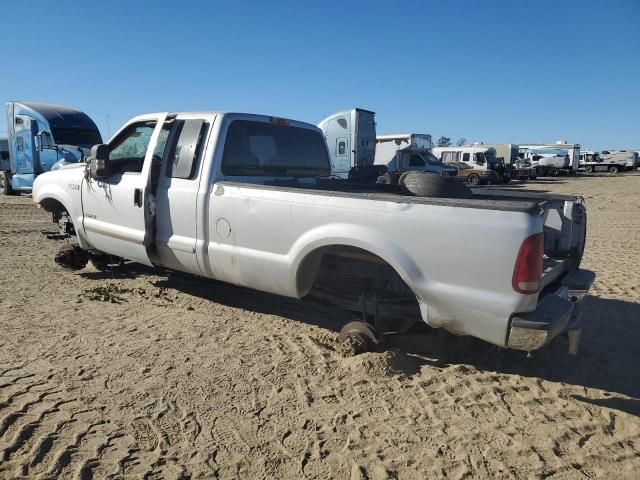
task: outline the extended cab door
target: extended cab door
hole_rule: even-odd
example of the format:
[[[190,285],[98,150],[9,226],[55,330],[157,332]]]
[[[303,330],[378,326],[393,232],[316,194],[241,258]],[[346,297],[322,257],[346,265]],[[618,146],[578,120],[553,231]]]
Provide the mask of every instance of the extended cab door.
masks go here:
[[[136,118],[120,130],[109,143],[110,159],[113,173],[106,179],[100,181],[85,179],[82,184],[83,225],[89,242],[95,249],[147,265],[152,265],[147,251],[153,241],[146,226],[151,213],[148,200],[148,181],[152,162],[155,156],[155,164],[159,163],[162,157],[167,136],[163,126],[167,114],[158,114]]]
[[[208,137],[216,117],[215,114],[192,113],[194,114],[180,114],[170,122],[166,122],[163,128],[169,130],[160,170],[152,173],[152,194],[155,199],[155,237],[154,262],[165,267],[197,274],[201,274],[196,255],[197,227],[197,197],[199,189],[200,174],[205,156]]]

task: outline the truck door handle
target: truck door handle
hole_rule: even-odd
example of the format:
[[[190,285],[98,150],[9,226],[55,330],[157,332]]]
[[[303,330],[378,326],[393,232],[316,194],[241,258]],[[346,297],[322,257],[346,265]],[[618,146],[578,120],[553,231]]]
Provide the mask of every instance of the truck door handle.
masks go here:
[[[138,207],[142,207],[142,190],[138,188],[137,187],[134,191],[134,205]]]

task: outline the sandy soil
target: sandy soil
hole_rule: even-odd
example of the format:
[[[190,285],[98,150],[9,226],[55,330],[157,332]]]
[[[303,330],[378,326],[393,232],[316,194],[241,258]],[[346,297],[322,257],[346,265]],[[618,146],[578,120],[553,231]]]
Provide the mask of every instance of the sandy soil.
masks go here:
[[[308,302],[293,301],[214,282],[138,268],[105,275],[89,267],[78,274],[62,270],[51,260],[64,241],[47,240],[40,232],[52,228],[47,215],[34,207],[29,197],[0,198],[0,478],[342,478],[346,479],[425,478],[639,478],[640,462],[640,174],[613,177],[599,176],[533,182],[515,187],[584,195],[589,206],[589,233],[584,265],[598,272],[597,283],[586,302],[583,340],[578,357],[568,357],[564,338],[527,358],[526,354],[501,350],[473,339],[424,332],[395,338],[389,351],[343,359],[332,347],[343,316],[331,309]]]

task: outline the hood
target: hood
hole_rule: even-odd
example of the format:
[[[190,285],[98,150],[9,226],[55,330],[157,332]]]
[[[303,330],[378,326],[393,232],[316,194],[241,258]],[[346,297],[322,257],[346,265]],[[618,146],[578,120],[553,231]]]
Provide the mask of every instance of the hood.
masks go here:
[[[85,163],[75,163],[62,166],[59,168],[41,174],[37,176],[33,184],[32,195],[35,201],[38,202],[38,196],[44,186],[56,185],[64,190],[79,190],[85,174],[84,167]]]
[[[72,145],[62,144],[57,146],[58,147],[62,156],[66,161],[71,163],[81,161],[86,154],[83,147]]]

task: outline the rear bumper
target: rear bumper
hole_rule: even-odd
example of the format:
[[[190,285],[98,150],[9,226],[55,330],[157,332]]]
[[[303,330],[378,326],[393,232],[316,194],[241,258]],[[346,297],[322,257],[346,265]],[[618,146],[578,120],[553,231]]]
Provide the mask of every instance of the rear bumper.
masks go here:
[[[517,314],[512,317],[507,343],[507,347],[520,350],[530,351],[538,349],[550,342],[554,338],[566,332],[570,332],[570,347],[571,353],[576,353],[578,337],[581,326],[581,301],[587,294],[595,279],[595,272],[579,269],[568,274],[563,280],[559,288],[554,292],[543,297],[538,303],[536,310],[523,314]]]

